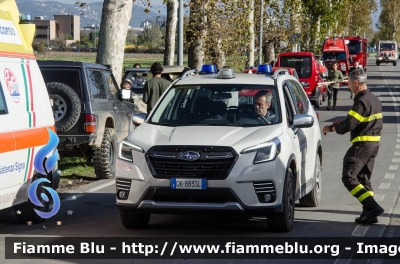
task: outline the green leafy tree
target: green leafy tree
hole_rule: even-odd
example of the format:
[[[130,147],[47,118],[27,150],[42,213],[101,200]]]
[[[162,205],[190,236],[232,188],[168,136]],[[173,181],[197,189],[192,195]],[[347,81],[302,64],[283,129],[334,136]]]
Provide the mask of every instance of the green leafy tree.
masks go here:
[[[141,43],[151,49],[155,48],[159,48],[163,46],[164,42],[163,38],[163,34],[158,24],[154,23],[152,23],[145,27],[143,31],[138,37]]]

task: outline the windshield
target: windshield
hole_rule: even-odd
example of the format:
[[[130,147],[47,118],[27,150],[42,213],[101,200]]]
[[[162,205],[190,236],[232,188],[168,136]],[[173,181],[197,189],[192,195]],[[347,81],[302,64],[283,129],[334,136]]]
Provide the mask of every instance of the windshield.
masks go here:
[[[311,57],[309,56],[282,56],[280,59],[280,66],[283,67],[288,67],[295,68],[299,78],[309,78],[311,75]]]
[[[322,59],[324,61],[330,61],[328,60],[337,61],[346,60],[346,53],[344,52],[323,52]]]
[[[381,43],[380,46],[380,50],[387,51],[395,50],[395,44],[393,43]]]
[[[159,125],[172,126],[186,126],[190,125],[237,126],[243,127],[252,126],[262,126],[275,124],[281,122],[281,114],[277,90],[273,86],[261,85],[233,84],[217,84],[211,85],[176,86],[169,89],[154,112],[150,119],[150,123]],[[263,111],[257,114],[255,104],[260,103],[254,99],[257,92],[266,101],[268,96],[271,101],[269,108],[267,103],[263,104]]]
[[[349,54],[353,55],[354,54],[358,54],[362,52],[362,46],[360,41],[350,41],[348,45],[349,53]]]

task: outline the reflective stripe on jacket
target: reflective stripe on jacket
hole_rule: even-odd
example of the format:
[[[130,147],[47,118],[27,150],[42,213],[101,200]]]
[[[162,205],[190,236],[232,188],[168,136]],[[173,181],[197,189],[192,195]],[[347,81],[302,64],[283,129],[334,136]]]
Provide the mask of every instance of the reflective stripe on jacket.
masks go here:
[[[338,134],[344,134],[350,131],[350,140],[352,143],[359,142],[376,142],[380,141],[381,132],[383,125],[382,105],[378,98],[367,89],[357,94],[354,99],[354,103],[345,120],[339,125],[335,125],[335,129]]]

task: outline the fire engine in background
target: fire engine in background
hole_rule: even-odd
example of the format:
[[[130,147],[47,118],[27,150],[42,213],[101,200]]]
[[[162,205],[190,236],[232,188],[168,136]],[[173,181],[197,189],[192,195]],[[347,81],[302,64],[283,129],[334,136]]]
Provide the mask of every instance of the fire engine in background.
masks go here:
[[[379,41],[376,59],[376,65],[381,65],[379,64],[385,62],[386,64],[390,62],[393,63],[393,67],[397,65],[397,43],[394,41]]]
[[[361,65],[365,72],[367,70],[368,46],[368,40],[365,38],[361,38],[360,36],[354,37],[356,36],[349,36],[344,39],[348,41],[347,45],[349,52],[349,63],[350,67],[354,67],[354,62],[358,60],[360,67]]]
[[[284,52],[279,55],[275,65],[279,67],[287,67],[294,68],[298,74],[298,78],[303,88],[312,104],[317,108],[319,108],[327,95],[327,90],[326,86],[317,85],[318,83],[323,82],[325,78],[323,71],[326,68],[318,62],[315,57],[313,53],[309,52]]]
[[[347,44],[349,41],[343,38],[332,37],[334,38],[327,38],[324,42],[322,48],[322,61],[329,70],[334,62],[340,63],[338,69],[342,71],[343,75],[347,75],[349,70],[349,52]]]

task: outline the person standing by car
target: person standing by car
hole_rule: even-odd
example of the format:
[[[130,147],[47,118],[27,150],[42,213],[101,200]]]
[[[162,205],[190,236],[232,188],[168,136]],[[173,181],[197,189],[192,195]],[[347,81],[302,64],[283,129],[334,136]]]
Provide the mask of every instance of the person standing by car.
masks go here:
[[[333,110],[335,110],[337,98],[338,91],[339,89],[339,85],[344,79],[342,72],[338,70],[338,63],[334,62],[330,71],[329,69],[328,76],[327,80],[335,83],[329,85],[328,88],[328,105],[327,110],[330,110],[331,102],[333,96]]]
[[[383,127],[382,105],[378,98],[368,90],[366,82],[367,78],[365,72],[361,69],[354,69],[349,75],[349,86],[353,94],[355,94],[354,103],[345,121],[335,120],[332,125],[323,127],[323,134],[335,131],[339,134],[344,134],[350,131],[350,140],[353,144],[348,150],[343,160],[342,181],[351,194],[363,205],[363,211],[360,216],[355,219],[355,223],[368,224],[378,223],[377,217],[385,211],[375,200],[371,182],[372,171],[374,166],[375,159],[378,153],[382,127]]]
[[[161,75],[163,71],[163,68],[161,64],[155,61],[152,65],[150,70],[153,76],[153,78],[146,82],[144,86],[143,102],[148,105],[147,106],[147,113],[150,113],[153,108],[161,96],[171,83],[163,78],[162,79]]]
[[[124,80],[123,80],[120,86],[121,88],[122,99],[125,101],[131,101],[131,90],[132,84],[131,80],[127,79],[126,79]]]
[[[355,61],[354,64],[354,66],[350,68],[349,73],[350,74],[354,69],[361,68],[362,70],[362,67],[359,63],[359,61]],[[353,94],[350,89],[349,87],[349,90],[351,94],[350,100],[351,99],[353,98]]]

